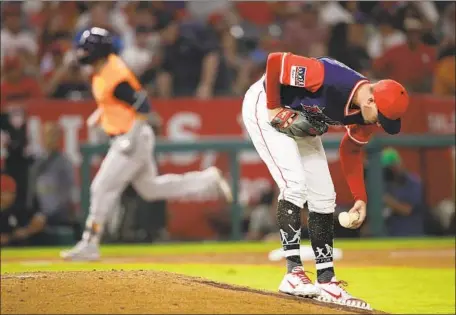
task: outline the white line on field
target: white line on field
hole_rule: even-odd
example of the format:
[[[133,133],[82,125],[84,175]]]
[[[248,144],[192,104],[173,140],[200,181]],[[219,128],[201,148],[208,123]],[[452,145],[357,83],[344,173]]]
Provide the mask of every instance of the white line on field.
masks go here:
[[[44,260],[33,260],[31,261],[21,261],[20,264],[24,266],[48,266],[53,264],[53,262],[52,261]]]
[[[409,250],[405,250],[403,251],[394,251],[390,252],[390,257],[396,258],[403,257],[454,257],[456,253],[452,250],[418,250],[420,251],[413,250],[407,251]]]

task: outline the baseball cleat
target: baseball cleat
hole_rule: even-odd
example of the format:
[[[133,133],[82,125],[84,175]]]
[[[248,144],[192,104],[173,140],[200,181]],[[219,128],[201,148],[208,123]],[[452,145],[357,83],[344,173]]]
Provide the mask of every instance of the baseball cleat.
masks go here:
[[[313,284],[301,266],[293,268],[292,273],[287,273],[284,277],[279,287],[279,292],[291,295],[310,298],[318,296],[320,292],[318,288]]]
[[[337,281],[335,277],[333,277],[330,282],[324,283],[320,283],[316,280],[315,286],[320,289],[320,295],[314,299],[323,302],[333,303],[350,307],[358,308],[366,310],[373,310],[368,303],[360,299],[354,297],[349,294],[343,287],[347,286],[347,283],[344,281]]]
[[[70,250],[62,251],[59,256],[65,260],[72,261],[94,261],[100,259],[100,254],[99,250],[98,245],[94,243],[81,240]]]
[[[217,174],[217,183],[218,187],[217,187],[219,192],[229,204],[233,202],[233,197],[230,185],[229,184],[225,178],[224,178],[222,173],[221,170],[216,167],[211,167],[207,169],[214,172]]]

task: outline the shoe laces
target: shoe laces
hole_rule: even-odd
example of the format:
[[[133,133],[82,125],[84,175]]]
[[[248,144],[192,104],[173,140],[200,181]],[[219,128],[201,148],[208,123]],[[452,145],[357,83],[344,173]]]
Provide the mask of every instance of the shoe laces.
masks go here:
[[[342,280],[338,281],[332,281],[329,283],[337,286],[343,291],[348,294],[348,292],[343,288],[348,286],[348,283],[346,281]]]
[[[312,274],[314,273],[307,271],[305,271],[302,269],[294,272],[294,273],[302,282],[302,283],[306,284],[310,284],[312,283],[310,279],[307,275],[307,273]]]

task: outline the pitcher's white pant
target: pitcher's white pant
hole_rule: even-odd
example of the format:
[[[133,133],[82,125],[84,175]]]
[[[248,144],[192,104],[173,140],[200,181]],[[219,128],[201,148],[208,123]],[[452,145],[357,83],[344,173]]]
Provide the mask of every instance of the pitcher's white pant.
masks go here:
[[[270,125],[266,102],[266,95],[263,85],[264,77],[251,86],[245,95],[242,110],[244,124],[258,153],[267,166],[272,176],[280,189],[279,200],[286,200],[302,208],[306,201],[310,211],[326,214],[334,212],[336,196],[326,157],[320,137],[313,137],[293,138],[277,131]]]
[[[108,212],[116,206],[120,196],[129,183],[132,183],[133,187],[142,198],[149,201],[156,200],[171,199],[191,196],[212,197],[217,195],[217,176],[214,172],[204,171],[189,172],[181,175],[175,174],[169,174],[157,176],[157,168],[153,156],[155,137],[152,128],[145,124],[138,135],[137,144],[134,151],[129,155],[120,152],[118,142],[120,138],[114,140],[100,168],[91,185],[91,191],[90,220],[102,226],[106,219]]]

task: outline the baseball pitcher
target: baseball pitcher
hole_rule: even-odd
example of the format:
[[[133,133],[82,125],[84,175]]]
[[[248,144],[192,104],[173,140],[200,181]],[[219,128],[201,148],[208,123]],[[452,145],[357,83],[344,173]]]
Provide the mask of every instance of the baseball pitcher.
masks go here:
[[[335,277],[332,252],[334,235],[333,228],[333,216],[336,196],[321,138],[330,125],[344,125],[347,131],[340,144],[340,158],[344,174],[354,198],[354,205],[350,211],[359,214],[359,219],[353,223],[352,228],[359,228],[365,219],[367,199],[364,184],[362,146],[366,144],[374,131],[380,127],[390,134],[397,134],[401,127],[401,118],[406,111],[409,101],[408,94],[401,84],[392,80],[383,80],[372,84],[367,78],[343,64],[331,58],[309,58],[287,53],[273,53],[268,56],[266,71],[263,77],[249,88],[243,102],[243,121],[255,147],[280,189],[277,216],[283,249],[286,257],[287,271],[279,287],[280,292],[298,296],[309,297],[328,302],[366,309],[371,309],[368,303],[352,296],[343,288],[346,284]],[[300,256],[300,212],[306,202],[310,211],[308,225],[311,244],[316,256],[317,279],[313,284],[303,268]]]
[[[118,201],[119,196],[130,182],[141,197],[149,201],[185,197],[193,195],[212,197],[222,197],[231,203],[232,197],[229,186],[217,168],[211,167],[204,171],[190,172],[182,175],[172,174],[157,176],[156,164],[152,157],[155,140],[155,136],[152,129],[146,122],[144,115],[150,112],[150,105],[146,94],[135,76],[120,58],[114,53],[111,34],[105,29],[94,27],[83,33],[77,47],[77,60],[82,65],[89,65],[93,66],[92,89],[98,108],[88,120],[88,124],[98,123],[111,138],[111,146],[98,172],[91,185],[91,198],[90,211],[82,239],[73,249],[61,253],[62,257],[69,260],[95,260],[100,257],[99,248],[100,238],[107,217]]]

